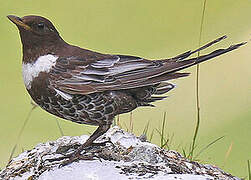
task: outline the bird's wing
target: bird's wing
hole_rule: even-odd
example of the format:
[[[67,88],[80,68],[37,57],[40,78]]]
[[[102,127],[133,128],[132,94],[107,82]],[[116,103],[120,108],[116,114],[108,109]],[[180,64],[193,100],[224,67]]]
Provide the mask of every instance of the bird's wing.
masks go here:
[[[59,58],[50,73],[51,85],[55,88],[71,94],[87,94],[109,90],[131,89],[160,83],[160,82],[181,77],[188,76],[188,73],[177,73],[176,71],[183,69],[207,60],[228,52],[234,50],[245,43],[236,44],[225,49],[219,49],[208,54],[186,60],[185,59],[192,54],[198,51],[208,47],[217,42],[218,42],[226,37],[224,36],[217,39],[194,51],[189,51],[173,58],[162,60],[157,60],[153,61],[144,59],[139,57],[118,55],[112,55],[101,59],[95,60],[87,64],[88,59],[77,57]]]
[[[164,69],[165,63],[160,61],[156,61],[146,60],[138,57],[130,56],[114,55],[107,59],[97,60],[91,63],[86,64],[86,60],[78,57],[59,58],[55,66],[51,69],[50,74],[51,85],[55,88],[71,94],[88,94],[96,92],[101,92],[107,90],[132,89],[131,88],[141,87],[161,83],[159,82],[180,77],[187,76],[187,73],[172,73],[168,75],[162,76]]]

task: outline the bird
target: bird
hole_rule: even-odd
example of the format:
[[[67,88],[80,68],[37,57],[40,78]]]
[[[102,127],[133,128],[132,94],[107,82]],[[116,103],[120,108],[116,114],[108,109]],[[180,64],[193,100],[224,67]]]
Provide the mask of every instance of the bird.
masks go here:
[[[219,42],[228,36],[223,36],[193,51],[188,51],[174,57],[165,59],[150,60],[136,56],[113,54],[105,54],[85,49],[69,44],[63,40],[56,28],[47,18],[39,16],[31,15],[20,17],[12,15],[6,17],[17,26],[21,39],[23,56],[22,61],[22,71],[24,84],[33,101],[43,109],[52,114],[63,119],[77,123],[98,126],[94,132],[69,158],[68,162],[74,161],[86,147],[92,146],[96,139],[108,131],[116,115],[130,112],[139,107],[146,106],[155,106],[151,103],[167,98],[164,95],[176,86],[169,81],[171,80],[187,76],[190,74],[179,71],[229,52],[236,49],[245,44],[244,42],[230,46],[226,48],[218,49],[210,53],[196,57],[190,57],[190,56]]]

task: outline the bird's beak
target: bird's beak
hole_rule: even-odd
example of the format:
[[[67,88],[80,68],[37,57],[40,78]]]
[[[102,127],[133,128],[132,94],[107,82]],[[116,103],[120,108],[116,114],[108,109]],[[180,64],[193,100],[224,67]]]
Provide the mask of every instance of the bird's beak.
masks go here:
[[[27,30],[31,30],[31,27],[24,23],[21,18],[13,15],[9,15],[7,16],[10,21],[11,21],[19,27],[21,27]]]

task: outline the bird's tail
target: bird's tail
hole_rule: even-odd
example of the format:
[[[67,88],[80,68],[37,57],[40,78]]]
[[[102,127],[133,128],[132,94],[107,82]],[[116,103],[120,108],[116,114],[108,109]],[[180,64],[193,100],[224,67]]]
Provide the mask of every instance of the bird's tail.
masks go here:
[[[160,61],[167,66],[167,69],[166,69],[168,73],[175,72],[200,63],[213,58],[221,55],[234,50],[245,44],[246,44],[246,42],[238,43],[240,44],[231,45],[230,47],[223,49],[218,49],[208,54],[193,58],[187,59],[189,56],[207,48],[213,45],[214,44],[219,42],[226,38],[227,38],[227,36],[223,36],[211,42],[210,42],[203,46],[193,51],[188,51],[170,59],[164,60],[158,60]]]
[[[164,94],[174,88],[175,86],[169,83],[163,82],[169,80],[187,76],[190,74],[188,73],[184,73],[176,72],[181,70],[200,63],[213,58],[221,55],[236,49],[245,44],[247,43],[245,42],[237,44],[236,44],[224,49],[218,49],[208,54],[193,58],[187,59],[189,56],[200,51],[209,47],[216,43],[221,41],[226,38],[227,38],[227,36],[223,36],[211,42],[210,42],[203,46],[193,51],[188,51],[177,56],[169,59],[163,60],[156,60],[163,64],[162,70],[160,70],[161,72],[157,75],[147,81],[157,82],[161,82],[160,83],[157,87],[155,94],[158,95]]]

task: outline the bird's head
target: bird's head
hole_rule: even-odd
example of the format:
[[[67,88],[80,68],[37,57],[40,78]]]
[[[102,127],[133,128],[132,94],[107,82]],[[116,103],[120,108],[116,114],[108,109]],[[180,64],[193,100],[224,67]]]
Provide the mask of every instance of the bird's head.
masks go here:
[[[32,47],[33,46],[42,45],[46,45],[49,43],[54,43],[58,40],[62,40],[58,32],[51,22],[47,19],[43,17],[37,16],[25,16],[21,18],[13,15],[7,15],[8,19],[11,21],[18,27],[23,45],[24,46]]]

